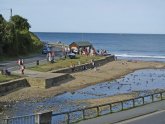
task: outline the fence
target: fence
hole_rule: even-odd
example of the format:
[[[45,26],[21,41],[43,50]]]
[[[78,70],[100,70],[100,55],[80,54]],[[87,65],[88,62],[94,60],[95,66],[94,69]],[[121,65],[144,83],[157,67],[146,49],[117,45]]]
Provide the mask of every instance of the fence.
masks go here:
[[[88,119],[93,118],[107,114],[108,114],[125,110],[133,108],[139,106],[147,104],[158,101],[165,100],[165,91],[163,91],[161,92],[152,94],[135,98],[122,101],[115,102],[113,103],[109,103],[101,105],[89,107],[72,111],[65,112],[59,113],[53,113],[51,112],[34,115],[29,116],[30,117],[32,118],[33,122],[29,123],[25,123],[22,121],[22,123],[19,123],[14,122],[15,119],[18,122],[20,121],[19,118],[22,120],[28,117],[28,116],[20,117],[13,118],[9,118],[4,120],[5,124],[45,124],[45,120],[47,121],[46,124],[67,124],[79,122],[79,121]]]
[[[1,124],[35,124],[35,115],[29,115],[25,116],[19,116],[11,118],[7,118],[3,120],[4,121],[0,123]]]

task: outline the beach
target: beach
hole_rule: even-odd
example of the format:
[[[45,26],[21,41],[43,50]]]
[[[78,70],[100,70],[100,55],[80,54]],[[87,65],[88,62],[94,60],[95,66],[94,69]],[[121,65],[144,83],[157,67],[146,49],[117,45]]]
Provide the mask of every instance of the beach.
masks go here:
[[[30,101],[32,100],[39,101],[45,98],[53,97],[54,96],[67,92],[71,92],[93,85],[97,84],[101,82],[114,80],[119,78],[136,70],[143,69],[158,69],[165,68],[165,63],[157,62],[152,62],[136,61],[119,60],[111,62],[110,62],[102,66],[98,67],[95,69],[89,69],[84,71],[71,74],[73,78],[69,80],[61,82],[58,83],[57,86],[55,86],[51,88],[45,89],[33,88],[29,87],[17,90],[0,97],[0,102],[8,102],[6,103],[14,102],[18,102],[22,100],[26,100]],[[115,99],[112,101],[116,101],[120,100],[123,100],[123,95],[119,96],[118,96],[117,100]],[[124,95],[124,98],[127,99],[132,98],[134,95],[133,96],[128,94],[129,95]],[[101,101],[105,101],[107,100],[103,100]],[[91,100],[90,101],[92,104]]]

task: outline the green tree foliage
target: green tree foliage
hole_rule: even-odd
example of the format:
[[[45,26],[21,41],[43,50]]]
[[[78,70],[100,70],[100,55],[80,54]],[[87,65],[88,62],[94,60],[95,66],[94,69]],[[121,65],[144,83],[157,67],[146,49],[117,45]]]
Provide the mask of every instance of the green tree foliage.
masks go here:
[[[0,13],[0,43],[2,44],[4,40],[4,38],[5,26],[6,22],[2,15]]]
[[[37,36],[36,36],[31,32],[29,31],[30,25],[27,20],[22,17],[18,15],[11,17],[10,21],[7,22],[3,17],[4,16],[0,15],[0,55],[13,56],[29,54],[29,53],[36,52],[36,50],[38,50],[42,47],[42,43]]]
[[[18,15],[13,16],[11,17],[11,21],[14,22],[15,26],[15,29],[20,30],[29,30],[30,26],[31,27],[29,23],[28,24],[28,20]]]

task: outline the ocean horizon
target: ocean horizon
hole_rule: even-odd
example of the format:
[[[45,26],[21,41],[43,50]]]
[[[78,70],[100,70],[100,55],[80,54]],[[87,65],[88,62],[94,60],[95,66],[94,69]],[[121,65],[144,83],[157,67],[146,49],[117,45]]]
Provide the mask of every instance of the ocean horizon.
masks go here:
[[[40,39],[41,41],[50,42],[55,42],[60,41],[64,43],[69,45],[71,43],[75,41],[90,41],[96,49],[103,49],[107,50],[110,54],[114,54],[115,55],[120,59],[125,59],[151,61],[158,61],[165,62],[165,48],[164,50],[165,42],[165,34],[144,34],[124,33],[75,33],[67,32],[69,33],[57,32],[34,32]]]
[[[164,33],[121,33],[123,32],[119,33],[117,33],[113,32],[115,33],[101,32],[54,32],[40,31],[31,31],[34,33],[68,33],[81,34],[79,33],[83,34],[81,33],[88,34],[136,34],[149,35],[165,35]]]

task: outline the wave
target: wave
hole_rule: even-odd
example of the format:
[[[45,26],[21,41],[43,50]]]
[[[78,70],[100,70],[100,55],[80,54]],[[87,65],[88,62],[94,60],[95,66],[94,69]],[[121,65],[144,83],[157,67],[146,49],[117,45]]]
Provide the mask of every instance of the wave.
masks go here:
[[[165,56],[161,56],[151,55],[136,55],[122,54],[115,54],[115,56],[119,57],[132,58],[150,58],[161,59],[165,59]]]

